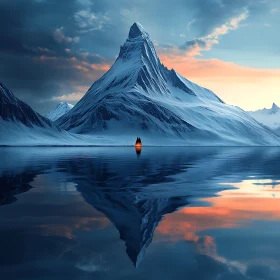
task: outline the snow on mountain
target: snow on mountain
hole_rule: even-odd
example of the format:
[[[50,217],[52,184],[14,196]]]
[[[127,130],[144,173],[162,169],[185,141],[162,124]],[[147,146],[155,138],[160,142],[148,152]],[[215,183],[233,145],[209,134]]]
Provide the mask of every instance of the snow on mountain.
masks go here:
[[[0,116],[3,121],[10,121],[20,123],[28,127],[33,127],[35,126],[40,127],[44,127],[60,129],[58,127],[47,119],[43,117],[39,114],[32,110],[32,108],[22,101],[15,97],[15,95],[6,87],[0,82],[0,93],[1,107]]]
[[[270,109],[266,109],[266,108],[255,111],[252,111],[248,112],[251,116],[259,122],[268,127],[276,131],[280,132],[280,107],[279,107],[274,103],[273,103],[271,108]]]
[[[0,145],[15,145],[13,146],[22,145],[26,146],[39,145],[89,145],[100,144],[101,140],[93,137],[80,136],[64,131],[51,121],[37,113],[32,108],[22,101],[17,98],[10,90],[1,83],[0,84]],[[106,144],[110,144],[109,140]]]
[[[60,102],[57,106],[46,115],[46,118],[50,119],[51,121],[55,121],[62,116],[72,109],[74,106],[74,105],[64,102]]]
[[[112,67],[98,80],[92,85],[85,95],[74,108],[56,121],[59,126],[66,130],[81,134],[105,135],[109,137],[118,135],[119,139],[127,136],[132,137],[141,136],[144,144],[173,144],[174,139],[186,145],[279,145],[279,139],[274,133],[261,125],[240,108],[225,104],[220,98],[211,91],[194,84],[173,70],[169,70],[160,62],[153,44],[148,34],[139,23],[134,23],[130,29],[128,38],[123,46],[121,46],[119,55]]]

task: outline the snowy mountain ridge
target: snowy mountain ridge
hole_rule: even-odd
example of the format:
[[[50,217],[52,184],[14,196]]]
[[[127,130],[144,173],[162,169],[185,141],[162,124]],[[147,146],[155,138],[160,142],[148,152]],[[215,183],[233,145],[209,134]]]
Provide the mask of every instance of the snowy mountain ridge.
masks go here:
[[[256,110],[258,111],[249,111],[248,113],[255,119],[259,122],[268,127],[274,130],[278,130],[279,132],[280,126],[280,107],[279,107],[274,103],[273,103],[271,108],[267,109],[267,108]]]
[[[73,145],[89,145],[100,144],[100,139],[92,137],[77,135],[64,131],[54,123],[48,119],[42,116],[25,103],[17,98],[4,84],[0,83],[0,146],[4,145],[5,146],[48,146],[52,145],[56,146]],[[110,140],[103,140],[103,143],[110,144]]]
[[[32,110],[32,108],[22,101],[17,98],[4,84],[0,83],[0,90],[1,108],[0,115],[3,121],[12,121],[16,122],[21,123],[29,127],[32,127],[36,126],[41,127],[53,128],[57,130],[60,130],[55,124],[50,121],[39,114]]]
[[[136,136],[140,136],[144,145],[166,145],[175,146],[179,145],[204,146],[249,145],[279,145],[280,141],[278,136],[239,108],[225,104],[220,98],[211,91],[201,87],[191,82],[172,69],[168,69],[160,62],[153,44],[148,34],[139,23],[134,23],[130,29],[127,40],[120,49],[119,55],[112,67],[98,80],[93,84],[84,96],[73,108],[53,122],[32,110],[28,105],[17,98],[2,83],[0,87],[1,106],[0,111],[0,145],[130,145],[134,143]]]
[[[72,109],[75,106],[66,102],[60,102],[57,106],[46,115],[46,118],[50,119],[51,121],[55,121],[62,116]]]
[[[174,70],[169,70],[161,64],[149,35],[139,23],[134,23],[130,29],[127,40],[120,49],[119,55],[112,67],[98,80],[92,85],[85,95],[76,105],[73,109],[57,120],[56,124],[64,129],[75,133],[84,134],[105,135],[109,137],[121,134],[133,137],[142,134],[145,143],[154,144],[171,144],[174,139],[178,139],[187,145],[279,145],[279,139],[274,133],[262,126],[241,109],[224,103],[220,98],[211,91],[201,87],[189,81]]]

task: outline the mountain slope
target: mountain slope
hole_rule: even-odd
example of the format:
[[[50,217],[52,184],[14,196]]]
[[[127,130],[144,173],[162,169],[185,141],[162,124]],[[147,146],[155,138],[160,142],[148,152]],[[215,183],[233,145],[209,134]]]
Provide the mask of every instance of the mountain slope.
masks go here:
[[[128,38],[120,50],[119,56],[108,72],[93,84],[85,95],[74,108],[55,122],[64,129],[75,133],[114,136],[140,136],[146,144],[172,144],[174,139],[180,139],[181,144],[192,145],[279,145],[279,140],[276,135],[261,125],[239,108],[227,105],[211,91],[201,87],[189,81],[173,70],[169,70],[162,65],[148,34],[139,23],[134,23],[130,29]]]
[[[62,116],[71,110],[74,106],[74,105],[64,102],[60,102],[57,106],[46,115],[46,119],[47,118],[52,121],[55,121]]]
[[[279,131],[280,129],[280,107],[279,107],[274,103],[273,103],[271,108],[270,109],[266,109],[266,108],[255,111],[252,111],[248,112],[251,116],[259,122],[268,127],[274,130]]]
[[[41,145],[84,145],[93,144],[96,139],[79,136],[64,131],[48,119],[35,112],[32,108],[22,101],[17,98],[7,87],[0,83],[0,145],[24,146]]]
[[[0,82],[0,98],[1,102],[0,113],[0,117],[5,121],[11,121],[15,122],[20,123],[28,127],[32,127],[36,126],[41,127],[46,127],[50,128],[50,127],[58,129],[53,123],[39,114],[32,110],[32,108],[22,101],[15,97],[15,95],[6,87]]]

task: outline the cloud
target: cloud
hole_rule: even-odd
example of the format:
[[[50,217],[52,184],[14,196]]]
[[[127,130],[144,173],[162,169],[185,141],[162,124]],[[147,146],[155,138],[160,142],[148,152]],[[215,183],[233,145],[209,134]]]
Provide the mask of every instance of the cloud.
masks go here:
[[[89,9],[85,10],[81,10],[75,13],[74,18],[76,20],[77,24],[80,28],[84,28],[86,27],[93,26],[93,23],[94,25],[97,18],[95,14]]]
[[[78,10],[74,15],[74,19],[78,27],[86,31],[103,30],[106,23],[110,20],[106,13],[94,13],[90,7],[90,5],[87,0],[86,2],[82,1],[82,7],[83,9]]]
[[[67,71],[72,70],[73,72],[77,71],[83,75],[83,80],[93,81],[110,68],[111,65],[106,63],[91,63],[89,62],[92,58],[87,59],[87,57],[94,57],[94,55],[87,54],[83,54],[78,53],[75,57],[75,55],[67,57],[63,56],[51,56],[43,55],[33,58],[33,61],[39,63],[57,70],[58,71]]]
[[[267,23],[265,24],[264,25],[264,26],[270,28],[268,27],[272,27],[272,25]]]
[[[192,29],[200,33],[200,38],[206,36],[212,32],[212,30],[222,25],[230,19],[237,18],[245,11],[252,16],[254,16],[261,13],[262,14],[269,10],[267,1],[258,0],[254,1],[248,0],[234,0],[236,1],[228,0],[196,0],[194,1],[190,1],[189,7],[193,12],[192,18],[196,21],[192,25]]]
[[[189,21],[187,25],[187,30],[190,31],[191,27],[195,22],[197,20],[194,19],[190,21]]]
[[[80,29],[72,18],[77,9],[86,9],[86,1],[79,1],[84,3],[83,7],[75,1],[69,2],[69,5],[65,5],[63,1],[46,1],[35,5],[33,1],[25,2],[18,0],[14,0],[12,5],[10,1],[2,0],[0,4],[1,15],[0,20],[0,31],[1,35],[0,54],[0,73],[1,81],[5,84],[21,99],[26,102],[34,109],[43,114],[47,113],[55,104],[57,101],[51,98],[55,96],[60,96],[75,92],[80,92],[75,88],[78,86],[84,86],[88,88],[92,83],[102,75],[112,62],[96,52],[105,49],[98,46],[105,41],[100,37],[96,37],[96,44],[87,44],[89,38],[82,38],[83,34],[79,34]]]
[[[23,48],[27,50],[28,51],[35,53],[49,53],[47,54],[53,53],[50,49],[43,47],[37,46],[39,47],[30,47],[32,46],[23,45]]]
[[[62,96],[56,96],[52,98],[52,100],[67,101],[78,101],[84,96],[85,92],[74,92],[70,94],[60,95]]]
[[[198,40],[211,34],[215,28],[221,27],[231,19],[236,18],[247,9],[251,19],[256,15],[270,14],[271,6],[263,1],[241,0],[190,0],[186,1],[178,0],[171,1],[149,0],[138,1],[132,0],[113,1],[109,0],[80,0],[70,1],[66,6],[64,1],[47,0],[36,3],[32,1],[12,0],[0,0],[0,7],[1,12],[0,23],[1,42],[0,47],[0,80],[13,90],[15,94],[41,113],[46,113],[54,104],[48,103],[41,105],[46,100],[52,100],[52,96],[60,96],[71,93],[76,92],[75,86],[90,86],[112,63],[118,53],[119,48],[126,40],[129,28],[134,21],[140,21],[150,34],[153,39],[158,41],[158,49],[162,48],[168,58],[172,54],[183,57],[197,55],[201,44],[205,48],[213,47],[214,41],[209,38],[206,43]],[[192,38],[195,42],[190,42],[193,51],[182,49],[175,46]],[[197,81],[212,86],[210,82],[196,76]],[[172,24],[166,20],[170,15],[170,11],[177,16],[172,18]],[[160,5],[161,11],[160,16],[154,16]],[[181,67],[184,73],[188,72],[186,65]],[[277,50],[275,43],[269,46]],[[71,61],[72,57],[77,58],[77,62]],[[209,63],[206,62],[205,68],[208,69]],[[263,45],[269,40],[263,40]],[[183,33],[186,37],[179,37]],[[178,67],[178,63],[171,66]],[[213,89],[218,88],[215,83]],[[240,48],[244,47],[240,43]],[[199,67],[204,67],[201,63]]]
[[[182,46],[181,47],[182,50],[186,50],[188,56],[195,56],[202,55],[201,52],[211,50],[212,46],[219,43],[219,37],[229,33],[229,32],[238,28],[240,23],[245,20],[248,16],[248,11],[246,11],[242,13],[237,17],[231,19],[222,25],[213,29],[208,35],[195,39],[188,41]]]
[[[278,78],[280,75],[280,69],[269,69],[253,68],[249,67],[241,66],[232,62],[226,62],[215,58],[209,59],[199,59],[192,57],[183,57],[180,55],[170,53],[168,56],[165,52],[164,54],[160,54],[160,58],[164,65],[170,68],[174,68],[179,73],[186,77],[193,78],[206,78],[216,80],[222,80],[228,78],[233,79],[237,81],[250,82],[256,82],[256,79],[262,80],[268,78]]]
[[[92,6],[92,1],[90,0],[76,0],[76,3],[82,6],[88,7]]]
[[[276,8],[274,8],[270,10],[271,15],[272,14],[276,14],[280,12],[280,9]]]
[[[105,266],[107,265],[103,259],[102,255],[96,256],[92,255],[94,256],[92,256],[85,258],[84,258],[78,262],[78,263],[74,266],[80,270],[92,273],[93,272],[103,271],[107,271],[108,269],[109,268]]]
[[[176,243],[185,240],[193,243],[196,247],[196,251],[200,254],[211,257],[212,259],[236,269],[251,279],[277,279],[277,273],[278,265],[270,263],[275,253],[269,249],[264,251],[261,257],[254,258],[256,255],[256,251],[266,248],[270,248],[274,246],[275,240],[270,241],[265,237],[255,237],[257,239],[248,243],[247,238],[243,238],[247,246],[243,254],[240,254],[240,249],[242,245],[237,248],[239,258],[233,251],[235,250],[226,251],[231,246],[224,248],[223,240],[220,244],[219,235],[224,236],[228,228],[240,228],[240,224],[244,225],[256,220],[275,221],[279,221],[279,198],[271,199],[271,193],[278,193],[280,189],[280,184],[273,189],[265,186],[262,188],[255,189],[255,184],[258,180],[245,180],[238,183],[233,183],[234,189],[230,189],[220,192],[218,197],[215,197],[203,199],[204,202],[208,202],[209,206],[184,207],[171,215],[166,215],[164,221],[160,223],[156,229],[155,242],[159,242],[166,241]],[[242,244],[241,236],[243,236],[241,231],[237,240]],[[256,228],[251,228],[251,233],[253,236]],[[244,230],[248,233],[248,227]],[[271,270],[275,270],[274,276]],[[265,266],[266,261],[269,266]],[[238,277],[233,279],[243,279]],[[218,236],[214,234],[220,233]],[[231,279],[226,277],[224,279]]]
[[[279,89],[280,87],[280,68],[276,69],[256,68],[242,66],[232,62],[226,62],[215,58],[209,59],[202,59],[194,57],[182,56],[182,53],[172,47],[164,49],[162,53],[160,48],[158,53],[162,63],[169,68],[173,68],[182,75],[196,83],[212,90],[222,99],[227,103],[240,106],[242,103],[242,108],[248,110],[256,110],[265,106],[269,107],[273,102],[280,103]]]
[[[80,38],[76,36],[74,37],[65,36],[63,33],[63,31],[64,27],[59,27],[61,28],[57,28],[54,33],[54,37],[57,42],[62,43],[60,42],[73,43],[78,43],[80,40]]]

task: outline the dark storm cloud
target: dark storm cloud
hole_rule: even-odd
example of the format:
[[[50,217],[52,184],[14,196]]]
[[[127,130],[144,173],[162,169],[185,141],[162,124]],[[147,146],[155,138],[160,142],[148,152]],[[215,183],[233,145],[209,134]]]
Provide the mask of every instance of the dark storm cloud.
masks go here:
[[[89,87],[96,78],[101,76],[109,65],[113,63],[121,45],[127,37],[129,27],[136,21],[140,21],[148,31],[153,39],[166,44],[179,44],[173,37],[174,32],[180,34],[185,32],[190,22],[194,38],[189,38],[185,46],[196,44],[202,45],[206,43],[196,38],[207,35],[212,30],[231,18],[238,15],[246,9],[252,14],[257,13],[265,6],[265,2],[245,0],[180,0],[168,1],[156,0],[152,1],[124,0],[113,1],[109,0],[59,0],[1,0],[0,5],[0,32],[1,36],[0,51],[0,81],[7,85],[15,94],[41,113],[45,113],[58,101],[52,101],[54,97],[74,93],[78,86]]]
[[[49,1],[1,1],[0,6],[1,15],[0,20],[0,31],[1,35],[0,54],[1,65],[0,68],[0,78],[17,96],[25,101],[38,111],[45,113],[58,101],[51,101],[52,97],[74,91],[73,85],[76,81],[89,87],[93,80],[100,76],[105,71],[91,69],[91,75],[84,75],[85,69],[92,64],[102,64],[107,62],[100,55],[93,53],[89,53],[79,49],[79,31],[73,19],[73,16],[79,7],[75,1],[71,2],[65,1]],[[87,64],[82,67],[83,63]]]

